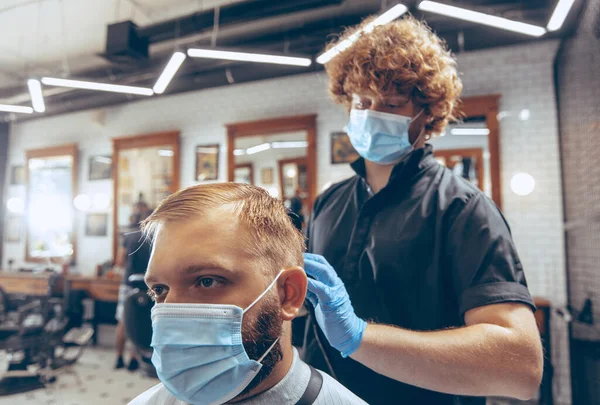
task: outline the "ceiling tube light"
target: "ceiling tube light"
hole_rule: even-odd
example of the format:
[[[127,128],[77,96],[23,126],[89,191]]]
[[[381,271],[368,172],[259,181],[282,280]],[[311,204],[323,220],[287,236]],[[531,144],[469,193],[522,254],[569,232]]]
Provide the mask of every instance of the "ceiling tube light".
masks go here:
[[[188,49],[188,56],[198,58],[218,59],[236,61],[263,63],[298,66],[309,67],[312,63],[312,59],[307,58],[273,55],[265,54],[217,50],[211,49]]]
[[[20,106],[8,105],[0,104],[0,111],[3,112],[21,113],[30,114],[34,112],[33,108],[29,107]]]
[[[246,149],[246,155],[250,155],[255,154],[260,152],[265,151],[271,148],[271,144],[269,143],[265,143]]]
[[[166,66],[153,88],[154,93],[159,94],[163,94],[169,84],[185,60],[187,56],[182,52],[175,52]]]
[[[560,29],[564,23],[573,5],[575,0],[559,0],[559,1],[548,23],[547,27],[548,31],[555,31]]]
[[[343,51],[350,47],[360,36],[362,32],[371,32],[375,26],[386,24],[405,14],[408,10],[408,8],[402,4],[398,4],[379,16],[375,20],[368,24],[360,31],[356,32],[329,50],[319,56],[316,60],[319,64],[325,64]]]
[[[479,135],[486,136],[490,134],[490,133],[489,129],[485,128],[454,128],[450,130],[451,135],[459,136],[462,135]]]
[[[154,93],[152,89],[139,87],[118,85],[84,81],[63,79],[44,77],[41,82],[46,85],[51,86],[74,88],[80,89],[102,91],[147,96],[152,96]]]
[[[284,148],[305,148],[309,145],[307,141],[277,141],[271,143],[271,147],[275,149]]]
[[[433,1],[423,1],[417,6],[420,10],[434,13],[458,19],[480,24],[537,37],[543,36],[546,32],[545,28],[529,24],[519,22],[466,9],[447,5]]]
[[[243,149],[234,149],[234,156],[241,156],[246,154],[246,151]]]
[[[30,79],[27,83],[29,91],[31,98],[33,108],[37,113],[42,113],[46,110],[42,92],[41,84],[39,80],[34,79]]]

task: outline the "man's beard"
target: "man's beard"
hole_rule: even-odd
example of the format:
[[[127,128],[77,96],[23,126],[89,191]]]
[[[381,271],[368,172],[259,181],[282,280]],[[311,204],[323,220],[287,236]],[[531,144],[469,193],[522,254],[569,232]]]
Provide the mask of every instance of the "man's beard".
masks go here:
[[[283,321],[280,314],[281,309],[275,297],[271,298],[270,294],[264,297],[267,301],[260,307],[256,309],[261,311],[257,318],[243,326],[242,333],[243,346],[249,358],[253,360],[258,360],[265,354],[277,339],[281,337]],[[271,373],[278,362],[282,360],[283,355],[280,341],[278,341],[264,358],[261,363],[262,367],[256,376],[244,390],[240,393],[238,397],[245,396],[267,378]]]

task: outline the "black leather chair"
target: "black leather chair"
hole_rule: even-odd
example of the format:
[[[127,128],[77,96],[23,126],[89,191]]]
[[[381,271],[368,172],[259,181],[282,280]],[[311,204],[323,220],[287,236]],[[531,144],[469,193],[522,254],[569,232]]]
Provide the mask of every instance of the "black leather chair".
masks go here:
[[[143,274],[136,274],[129,277],[129,283],[133,288],[126,298],[124,306],[124,320],[126,334],[130,341],[134,344],[140,365],[140,371],[145,376],[157,378],[156,371],[151,361],[153,350],[151,347],[152,331],[151,310],[154,304],[153,300],[148,296]]]
[[[49,280],[48,296],[30,297],[22,295],[8,296],[0,287],[0,395],[9,395],[41,388],[44,384],[55,381],[56,370],[73,365],[79,358],[92,337],[93,331],[89,327],[71,328],[66,304],[68,300],[62,295],[61,288],[62,278],[58,275],[52,275]]]

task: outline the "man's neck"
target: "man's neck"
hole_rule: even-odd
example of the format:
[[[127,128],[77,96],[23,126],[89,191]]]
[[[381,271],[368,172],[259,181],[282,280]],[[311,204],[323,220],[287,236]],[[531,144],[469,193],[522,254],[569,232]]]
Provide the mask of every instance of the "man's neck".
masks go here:
[[[294,357],[293,349],[291,344],[287,344],[283,343],[284,337],[282,337],[281,346],[282,354],[282,358],[275,366],[268,377],[246,395],[242,397],[237,397],[228,403],[233,404],[245,401],[249,399],[257,396],[267,391],[272,388],[285,378],[289,371],[292,365]]]
[[[366,178],[367,182],[371,188],[372,192],[375,194],[385,187],[389,181],[390,176],[395,165],[382,165],[366,160],[365,159]]]

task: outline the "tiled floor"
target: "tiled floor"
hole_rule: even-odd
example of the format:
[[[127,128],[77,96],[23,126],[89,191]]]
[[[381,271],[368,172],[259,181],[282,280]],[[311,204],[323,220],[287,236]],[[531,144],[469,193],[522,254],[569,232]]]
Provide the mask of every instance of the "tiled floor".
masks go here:
[[[56,382],[47,386],[47,388],[11,396],[0,396],[0,405],[117,405],[126,404],[136,396],[152,386],[158,383],[158,380],[145,378],[138,372],[132,373],[122,369],[117,371],[113,370],[115,358],[114,350],[93,348],[88,348],[74,368],[77,377],[71,374],[59,374]]]

